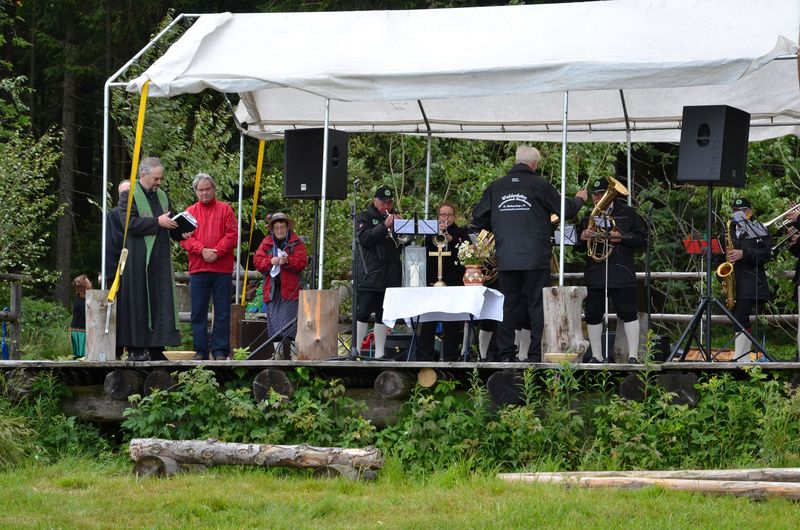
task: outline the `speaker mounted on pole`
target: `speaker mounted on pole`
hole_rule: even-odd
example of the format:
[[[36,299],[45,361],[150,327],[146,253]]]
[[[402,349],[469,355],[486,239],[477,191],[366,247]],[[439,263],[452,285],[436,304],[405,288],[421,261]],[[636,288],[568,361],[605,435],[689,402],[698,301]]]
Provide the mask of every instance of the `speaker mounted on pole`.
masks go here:
[[[709,106],[684,106],[683,111],[677,181],[692,184],[706,184],[722,187],[744,187],[750,119],[749,113],[726,105],[711,105]]]
[[[322,166],[324,134],[324,128],[287,130],[284,134],[284,198],[322,199]],[[347,193],[348,136],[345,132],[329,129],[328,134],[327,173],[326,199],[346,199]]]

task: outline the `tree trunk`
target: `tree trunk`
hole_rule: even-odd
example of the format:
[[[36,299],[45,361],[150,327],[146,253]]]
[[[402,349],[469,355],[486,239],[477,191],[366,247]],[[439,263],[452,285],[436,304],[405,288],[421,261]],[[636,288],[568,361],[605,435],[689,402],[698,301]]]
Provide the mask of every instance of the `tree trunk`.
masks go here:
[[[176,440],[150,439],[132,439],[129,448],[131,458],[136,461],[145,456],[152,455],[171,458],[180,463],[214,465],[251,465],[264,467],[279,466],[302,468],[316,468],[334,465],[350,466],[358,470],[369,469],[380,469],[384,463],[381,451],[373,447],[358,448],[317,447],[305,445],[273,445],[226,443],[215,440]]]
[[[127,402],[130,395],[137,394],[142,394],[144,387],[144,378],[142,374],[136,371],[127,369],[116,369],[107,374],[104,383],[104,389],[107,395],[115,400]]]
[[[71,15],[64,18],[65,31],[64,54],[64,72],[62,92],[62,125],[63,129],[62,156],[59,171],[59,203],[64,208],[57,222],[56,253],[56,269],[60,275],[55,290],[56,300],[66,307],[70,307],[71,283],[71,259],[75,161],[77,152],[77,126],[76,121],[77,91],[77,78],[73,70],[76,52],[75,39],[75,23]]]
[[[295,390],[294,386],[284,371],[275,369],[264,369],[256,375],[253,384],[253,392],[256,402],[259,403],[268,397],[272,389],[284,396],[291,397]]]
[[[298,355],[297,360],[327,359],[338,356],[338,291],[307,290],[300,291],[296,339]]]
[[[414,377],[410,374],[406,372],[395,370],[387,370],[381,372],[376,379],[374,385],[374,389],[377,394],[385,399],[400,398],[405,398],[409,396],[414,384]]]
[[[543,289],[543,310],[545,317],[543,333],[543,354],[577,354],[577,363],[581,360],[589,345],[588,341],[584,338],[581,317],[581,309],[583,300],[587,293],[586,287],[571,286],[573,287],[551,287]]]
[[[499,371],[492,374],[488,379],[486,385],[491,401],[497,405],[503,405],[510,404],[515,405],[524,403],[523,388],[524,381],[521,372],[510,371]]]
[[[70,387],[71,395],[61,399],[61,411],[68,416],[73,416],[89,422],[100,423],[118,423],[124,420],[123,412],[131,406],[128,402],[112,399],[105,393],[102,384],[85,387]]]
[[[139,459],[134,466],[134,474],[140,477],[146,477],[150,476],[157,477],[163,477],[175,475],[182,471],[180,464],[173,459],[168,457],[151,455],[147,455]]]
[[[110,304],[111,315],[108,321],[108,333],[105,332],[107,313],[109,307],[107,299],[108,290],[87,290],[86,295],[86,359],[92,361],[114,361],[116,357],[116,324],[117,304]]]
[[[631,471],[585,471],[569,472],[533,473],[539,477],[545,478],[549,476],[562,476],[567,478],[590,477],[615,477],[702,480],[735,481],[795,482],[800,482],[800,468],[752,468],[747,469],[695,470],[670,470],[648,471],[639,470]],[[515,474],[509,472],[509,476]],[[526,472],[520,475],[528,475]]]
[[[169,371],[164,369],[156,369],[148,373],[144,381],[144,394],[149,395],[154,390],[169,390],[175,385],[175,381]]]
[[[572,477],[560,475],[545,475],[540,477],[534,474],[524,477],[509,478],[501,476],[504,480],[515,481],[555,483],[583,487],[611,487],[633,489],[656,486],[672,490],[727,494],[757,498],[773,496],[795,499],[800,499],[800,484],[785,482],[744,481],[704,480],[619,477]]]

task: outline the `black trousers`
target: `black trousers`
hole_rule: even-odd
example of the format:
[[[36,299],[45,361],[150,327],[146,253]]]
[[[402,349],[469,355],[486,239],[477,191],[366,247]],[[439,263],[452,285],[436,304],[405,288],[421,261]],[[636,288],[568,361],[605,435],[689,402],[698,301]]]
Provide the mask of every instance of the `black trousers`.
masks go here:
[[[504,295],[503,316],[503,321],[498,325],[497,336],[498,355],[503,359],[509,360],[516,351],[514,340],[516,327],[527,318],[530,322],[531,342],[527,353],[529,360],[537,361],[541,360],[541,344],[544,321],[542,303],[542,289],[549,285],[550,279],[550,269],[545,269],[520,271],[501,271],[499,278],[499,290]]]
[[[442,359],[446,362],[451,362],[459,360],[461,353],[463,321],[449,321],[447,322],[442,322],[444,333],[442,343]],[[420,329],[419,344],[417,352],[417,360],[438,361],[434,347],[435,329],[438,322],[425,322],[420,324]]]
[[[608,288],[608,296],[613,302],[617,317],[624,322],[631,322],[637,320],[636,291],[635,287]],[[589,288],[585,302],[585,320],[587,324],[594,325],[602,323],[603,318],[605,311],[605,289],[601,288]]]
[[[755,308],[756,313],[759,314],[763,311],[767,301],[751,299],[737,299],[732,311],[731,312],[738,322],[746,329],[750,332],[751,328],[749,322],[749,318]],[[733,325],[734,333],[741,331],[736,325]]]

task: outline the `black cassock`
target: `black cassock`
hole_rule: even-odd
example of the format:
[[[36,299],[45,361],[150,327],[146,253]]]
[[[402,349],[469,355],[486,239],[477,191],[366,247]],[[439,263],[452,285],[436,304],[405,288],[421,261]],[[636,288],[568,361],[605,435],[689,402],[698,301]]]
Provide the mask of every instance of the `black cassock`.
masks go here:
[[[164,213],[155,191],[149,192],[143,190],[152,211],[153,217],[140,217],[135,200],[132,207],[126,245],[128,256],[118,295],[117,332],[117,343],[128,348],[143,348],[179,345],[181,341],[176,320],[170,231],[159,226],[157,218]],[[146,264],[146,246],[145,239],[147,235],[156,235],[149,263]],[[148,294],[149,298],[149,315],[148,310]]]

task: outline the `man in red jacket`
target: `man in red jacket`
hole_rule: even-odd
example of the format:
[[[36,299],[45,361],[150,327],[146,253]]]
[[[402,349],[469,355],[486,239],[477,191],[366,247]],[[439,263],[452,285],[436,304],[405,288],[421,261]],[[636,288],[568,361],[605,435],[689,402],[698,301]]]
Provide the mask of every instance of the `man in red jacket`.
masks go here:
[[[200,172],[194,179],[192,185],[198,201],[186,210],[197,220],[197,227],[190,237],[181,241],[181,246],[188,252],[190,280],[191,308],[191,320],[193,336],[194,360],[207,360],[210,352],[215,360],[226,360],[230,352],[229,334],[230,330],[231,279],[234,262],[233,252],[238,242],[237,220],[232,209],[227,203],[216,200],[216,185],[212,176]],[[209,342],[207,316],[209,299],[213,300],[214,313],[213,326]]]

